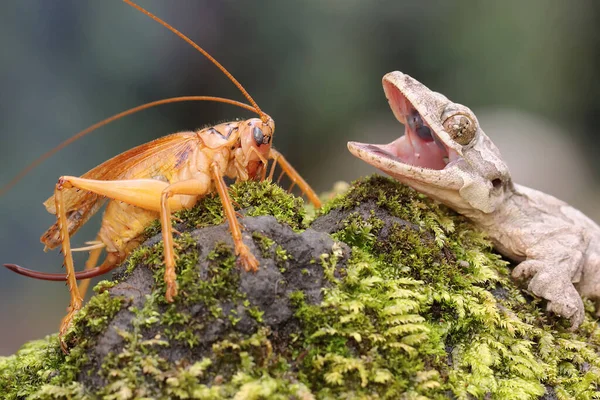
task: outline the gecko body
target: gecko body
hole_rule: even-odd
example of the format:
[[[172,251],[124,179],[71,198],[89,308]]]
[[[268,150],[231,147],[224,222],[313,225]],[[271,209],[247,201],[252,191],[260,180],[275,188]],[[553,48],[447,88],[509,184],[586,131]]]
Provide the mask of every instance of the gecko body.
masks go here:
[[[600,316],[600,227],[581,212],[553,196],[514,183],[498,149],[480,127],[476,117],[469,108],[451,101],[441,94],[431,90],[410,76],[397,71],[384,76],[383,85],[386,96],[396,117],[405,127],[405,133],[394,141],[383,145],[349,142],[348,147],[352,154],[405,184],[443,203],[469,219],[488,234],[498,251],[518,264],[512,272],[514,278],[529,279],[528,288],[532,293],[547,300],[548,310],[569,319],[572,329],[576,329],[584,319],[584,307],[581,296],[596,300],[596,313]]]

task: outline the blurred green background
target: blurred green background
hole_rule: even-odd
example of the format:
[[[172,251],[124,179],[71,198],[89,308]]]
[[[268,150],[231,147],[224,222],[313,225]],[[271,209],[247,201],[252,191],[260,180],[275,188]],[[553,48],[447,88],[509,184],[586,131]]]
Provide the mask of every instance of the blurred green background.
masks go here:
[[[400,69],[457,102],[470,106],[477,114],[484,129],[500,147],[518,182],[550,192],[576,205],[599,221],[598,209],[600,166],[597,122],[600,105],[600,3],[593,0],[465,1],[360,1],[356,0],[262,1],[145,0],[140,3],[194,39],[225,65],[276,121],[275,145],[319,192],[330,189],[336,180],[351,180],[375,171],[347,153],[346,141],[392,142],[402,131],[389,110],[379,82],[386,72]],[[119,1],[27,0],[0,3],[0,186],[38,156],[93,122],[141,103],[179,95],[214,95],[244,100],[233,85],[201,55],[166,29]],[[154,108],[110,125],[67,148],[43,164],[0,199],[0,260],[50,272],[60,272],[61,258],[57,252],[44,254],[38,238],[54,220],[41,204],[51,193],[58,176],[81,174],[118,153],[162,135],[238,117],[249,117],[248,112],[223,104],[189,103]],[[0,356],[14,352],[23,342],[55,331],[69,301],[64,284],[30,280],[0,269]],[[95,238],[98,218],[75,237],[74,246]],[[84,257],[75,260],[81,268]]]

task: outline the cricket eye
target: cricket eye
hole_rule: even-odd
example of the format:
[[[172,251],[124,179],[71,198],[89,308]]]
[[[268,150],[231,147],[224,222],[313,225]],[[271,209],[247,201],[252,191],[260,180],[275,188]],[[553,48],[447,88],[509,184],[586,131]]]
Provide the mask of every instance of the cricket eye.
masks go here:
[[[259,146],[264,143],[263,142],[264,136],[263,132],[260,128],[256,127],[253,130],[253,137],[257,145]]]
[[[465,146],[472,142],[477,131],[476,123],[467,115],[461,113],[457,113],[446,118],[443,123],[443,127],[452,139],[459,144]]]

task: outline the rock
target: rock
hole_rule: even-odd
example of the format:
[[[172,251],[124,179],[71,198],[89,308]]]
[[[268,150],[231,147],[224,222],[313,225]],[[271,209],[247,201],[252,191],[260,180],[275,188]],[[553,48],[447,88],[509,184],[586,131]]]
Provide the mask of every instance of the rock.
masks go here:
[[[321,290],[327,285],[321,264],[317,262],[322,255],[330,255],[335,243],[328,235],[309,229],[299,233],[270,216],[244,217],[240,222],[245,228],[246,241],[260,262],[260,270],[255,273],[245,271],[237,265],[232,255],[233,245],[228,226],[224,224],[191,231],[189,241],[194,244],[188,247],[185,253],[194,253],[199,262],[190,264],[191,271],[184,271],[185,281],[180,284],[180,296],[173,305],[163,302],[162,294],[152,297],[152,287],[162,274],[152,274],[152,265],[137,265],[130,274],[123,268],[116,272],[118,283],[107,290],[112,298],[119,298],[124,305],[96,338],[96,344],[86,353],[92,362],[80,372],[78,380],[96,392],[111,382],[103,377],[102,367],[110,353],[116,354],[128,345],[129,336],[118,333],[139,330],[137,342],[160,340],[157,355],[163,361],[173,365],[184,362],[189,365],[213,357],[212,348],[214,343],[228,337],[252,336],[261,326],[268,327],[270,335],[281,341],[288,341],[290,334],[301,330],[290,299],[293,293],[302,291],[307,304],[319,304],[322,300]],[[224,282],[231,286],[210,293],[215,297],[203,299],[203,292],[194,288],[198,279],[218,286]],[[155,314],[169,317],[152,323],[145,323],[144,317]],[[344,244],[338,246],[343,253],[340,260],[342,266],[350,251]],[[160,242],[160,234],[147,241],[145,245]],[[232,379],[227,373],[219,372],[221,379]],[[77,339],[72,337],[71,345],[77,345]],[[164,327],[173,331],[164,334]]]
[[[507,263],[490,250],[490,243],[463,218],[403,186],[384,178],[376,177],[355,183],[347,194],[330,201],[306,229],[304,210],[298,200],[267,183],[248,183],[231,187],[233,198],[243,211],[244,240],[261,263],[258,273],[246,272],[237,265],[228,228],[222,224],[218,199],[208,198],[194,210],[181,214],[177,270],[180,293],[173,304],[165,302],[160,236],[153,236],[116,271],[113,280],[100,283],[93,298],[80,313],[66,339],[72,351],[67,357],[60,352],[55,336],[26,344],[15,356],[0,358],[0,390],[8,398],[104,398],[108,399],[167,398],[305,399],[322,398],[488,398],[500,399],[593,398],[600,382],[600,328],[589,312],[578,333],[568,332],[568,322],[546,314],[540,304],[514,285]]]

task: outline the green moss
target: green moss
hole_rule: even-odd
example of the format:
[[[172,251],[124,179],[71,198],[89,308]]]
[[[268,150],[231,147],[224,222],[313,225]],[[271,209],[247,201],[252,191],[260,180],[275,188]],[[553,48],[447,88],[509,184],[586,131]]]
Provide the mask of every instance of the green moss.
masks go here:
[[[343,228],[334,235],[335,238],[351,246],[367,249],[371,249],[376,242],[376,237],[373,233],[374,230],[382,229],[382,221],[372,216],[366,221],[357,213],[353,213],[343,221]]]
[[[122,298],[118,297],[112,297],[108,291],[104,291],[91,298],[86,307],[81,310],[75,317],[73,323],[74,329],[70,333],[66,335],[65,340],[68,341],[72,338],[80,338],[90,334],[96,334],[103,332],[116,313],[122,308]],[[104,286],[99,287],[104,289]]]
[[[420,313],[427,298],[423,282],[400,276],[392,279],[382,270],[378,268],[377,261],[364,251],[354,247],[352,260],[345,276],[337,285],[325,290],[323,302],[318,305],[307,305],[300,293],[295,293],[292,300],[297,306],[297,315],[303,322],[305,338],[301,348],[310,349],[304,356],[300,372],[303,381],[311,382],[318,388],[321,395],[336,398],[366,396],[374,391],[392,398],[410,390],[423,396],[433,395],[441,385],[439,373],[431,368],[431,363],[443,357],[445,353],[438,337],[431,334],[433,328]],[[424,370],[429,372],[422,388],[414,382],[416,372],[423,374]]]
[[[263,258],[269,258],[274,259],[281,272],[284,273],[286,269],[285,266],[287,261],[291,260],[291,256],[279,245],[272,239],[259,232],[253,232],[252,235],[254,241],[258,246],[262,254]]]
[[[56,335],[51,335],[42,340],[38,340],[27,343],[14,355],[9,357],[0,357],[0,393],[4,393],[7,400],[24,398],[38,391],[41,386],[46,383],[50,375],[59,370],[64,361],[64,357],[61,352]]]
[[[247,310],[250,316],[255,319],[258,323],[260,323],[264,322],[263,319],[264,311],[261,310],[257,307],[248,307]]]
[[[220,306],[222,301],[243,301],[246,297],[237,291],[239,273],[233,249],[224,243],[219,243],[208,255],[209,263],[205,278],[198,281],[197,264],[198,253],[189,250],[196,245],[187,239],[180,243],[179,256],[177,263],[179,294],[173,303],[167,303],[164,299],[164,267],[161,260],[150,266],[153,270],[153,274],[158,290],[154,292],[151,304],[152,312],[158,314],[157,321],[162,327],[166,338],[184,343],[191,349],[200,343],[202,331],[215,319],[225,317],[235,323],[239,318],[232,314],[225,316]],[[196,320],[187,312],[181,310],[188,308],[192,304],[205,306],[210,313],[203,318],[201,323]],[[156,252],[161,252],[162,242],[155,245]],[[159,311],[156,305],[162,305],[164,309]],[[149,312],[145,311],[144,316]]]
[[[309,304],[307,294],[298,290],[289,295],[300,328],[286,337],[272,335],[262,318],[262,310],[236,291],[240,274],[231,248],[220,242],[213,250],[199,280],[194,240],[187,233],[177,237],[179,259],[177,267],[180,294],[172,305],[164,301],[162,243],[133,252],[130,268],[140,262],[152,270],[156,286],[141,309],[129,307],[134,316],[132,330],[118,332],[123,344],[118,353],[109,353],[101,363],[100,375],[106,385],[91,395],[76,379],[89,365],[85,350],[94,344],[94,338],[124,305],[122,299],[109,297],[110,283],[102,283],[99,292],[82,311],[67,339],[73,348],[68,356],[61,354],[55,337],[28,343],[15,356],[0,358],[0,393],[8,393],[7,398],[91,398],[124,399],[162,396],[166,398],[334,399],[339,398],[448,398],[535,399],[544,394],[546,386],[553,387],[557,398],[600,399],[600,327],[591,316],[592,304],[587,302],[588,314],[578,333],[568,332],[566,323],[545,313],[539,300],[529,301],[510,279],[507,263],[491,251],[490,243],[463,218],[387,178],[376,177],[354,183],[348,193],[327,203],[321,214],[334,209],[348,211],[334,237],[352,246],[352,256],[342,269],[342,250],[338,244],[316,261],[327,280],[321,304]],[[269,184],[259,183],[233,186],[231,192],[236,202],[250,213],[272,212],[295,229],[302,228],[301,202]],[[206,346],[202,336],[207,326],[219,319],[237,323],[243,312],[251,316],[260,328],[250,336],[229,329],[210,347],[208,355],[194,362],[169,363],[165,355],[174,344],[193,353]],[[196,226],[223,221],[218,198],[206,198],[202,205],[180,216],[186,224]],[[271,257],[281,269],[293,268],[293,261],[276,239],[256,232],[252,237],[264,257]],[[378,219],[379,212],[359,213],[354,208],[366,202],[388,211],[392,216],[409,222]],[[206,311],[200,319],[190,311],[193,304],[200,304]],[[224,301],[242,308],[221,309]],[[301,266],[302,276],[311,274],[306,265]],[[268,203],[276,197],[278,206]]]
[[[84,387],[76,380],[81,369],[88,361],[86,350],[92,345],[91,337],[104,330],[108,323],[121,308],[122,304],[120,298],[111,298],[108,292],[103,292],[91,298],[88,304],[82,308],[75,318],[73,327],[66,336],[65,341],[72,347],[68,355],[62,353],[56,334],[49,336],[44,339],[27,343],[14,355],[9,357],[0,357],[0,391],[3,395],[3,399],[51,399],[68,398],[85,399],[89,398]]]
[[[489,251],[491,245],[462,218],[411,190],[385,178],[376,177],[355,184],[347,195],[328,204],[324,212],[332,208],[349,209],[369,201],[379,205],[395,216],[414,223],[415,227],[392,223],[386,238],[375,240],[382,226],[371,217],[365,220],[357,213],[351,213],[335,236],[354,245],[352,261],[345,278],[335,287],[327,290],[322,305],[307,306],[296,296],[300,319],[308,322],[304,334],[312,351],[303,359],[308,381],[319,381],[323,388],[320,392],[342,397],[365,396],[373,389],[393,399],[402,395],[446,398],[447,392],[461,398],[535,399],[545,393],[545,384],[554,387],[559,398],[597,398],[600,381],[599,330],[596,322],[589,314],[577,334],[570,333],[545,314],[536,302],[528,303],[510,279],[506,263]],[[506,292],[501,296],[493,297],[497,289]],[[432,232],[431,236],[423,235],[421,231]],[[377,383],[386,383],[379,390]]]
[[[452,231],[454,223],[454,213],[450,214],[442,207],[436,205],[425,196],[416,192],[410,188],[390,179],[379,176],[374,176],[370,178],[354,182],[349,191],[342,196],[338,196],[323,206],[318,215],[324,215],[334,209],[350,209],[364,203],[371,203],[389,211],[393,215],[434,233],[437,245],[441,244],[445,238],[445,231]],[[375,222],[371,218],[370,223]]]
[[[272,248],[275,244],[274,240],[259,232],[253,232],[252,237],[254,241],[257,245],[260,250],[263,257],[265,258],[269,257],[272,253]]]
[[[267,181],[258,182],[248,181],[235,183],[229,187],[229,194],[237,212],[244,209],[245,215],[252,216],[272,215],[280,222],[289,225],[292,229],[297,230],[304,228],[304,221],[306,214],[303,199],[292,196],[280,187]],[[184,210],[174,213],[172,220],[174,227],[181,220],[187,227],[198,228],[224,223],[225,218],[220,198],[215,192],[203,197],[191,210]],[[145,236],[150,237],[155,235],[162,231],[158,220],[145,230]]]

